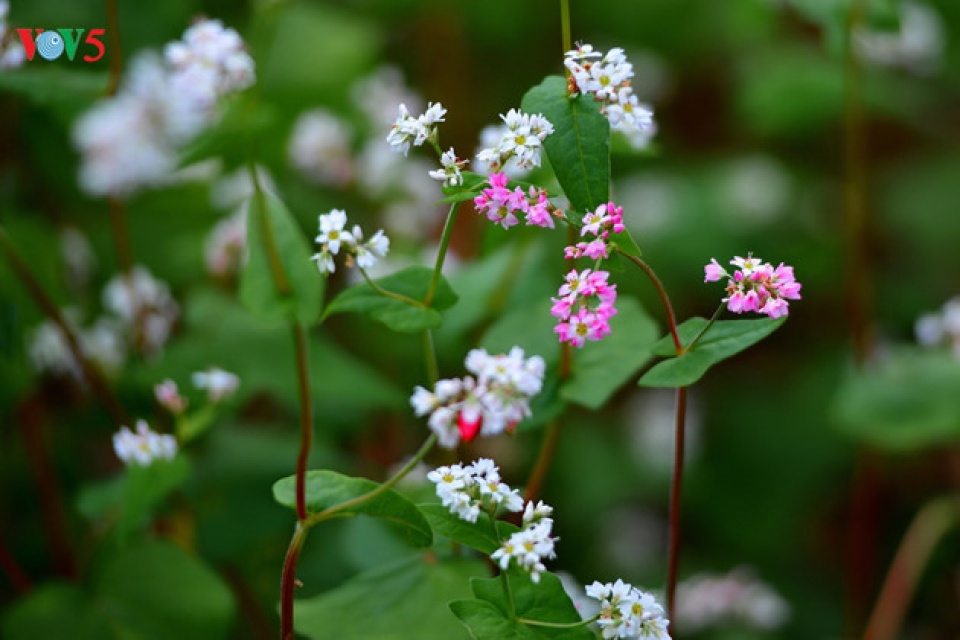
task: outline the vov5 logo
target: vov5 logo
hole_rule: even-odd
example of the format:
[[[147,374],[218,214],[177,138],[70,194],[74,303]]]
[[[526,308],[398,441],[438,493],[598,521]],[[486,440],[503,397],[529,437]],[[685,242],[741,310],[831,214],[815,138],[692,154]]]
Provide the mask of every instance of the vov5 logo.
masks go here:
[[[83,61],[90,63],[98,61],[103,58],[105,51],[105,45],[100,39],[105,33],[105,28],[91,28],[84,39],[83,35],[86,29],[74,28],[64,28],[52,30],[22,28],[16,29],[22,43],[27,60],[32,61],[37,53],[47,61],[57,60],[65,52],[69,61],[73,61],[81,42],[85,45],[93,47],[96,53],[83,55]]]

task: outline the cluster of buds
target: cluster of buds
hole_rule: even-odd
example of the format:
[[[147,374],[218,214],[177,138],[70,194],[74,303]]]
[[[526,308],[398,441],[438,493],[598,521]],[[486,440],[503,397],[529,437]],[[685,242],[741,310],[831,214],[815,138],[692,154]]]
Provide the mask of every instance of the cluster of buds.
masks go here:
[[[585,588],[587,596],[600,601],[600,611],[597,623],[602,629],[602,638],[638,638],[654,640],[669,640],[670,636],[668,630],[669,623],[663,608],[652,595],[618,579],[615,583],[601,583],[597,581]]]
[[[354,225],[350,232],[345,229],[347,218],[344,210],[334,209],[330,212],[319,216],[319,234],[315,241],[321,245],[321,250],[310,259],[317,261],[318,269],[324,273],[332,273],[336,270],[333,258],[343,249],[347,255],[346,266],[351,266],[355,263],[362,269],[369,269],[388,253],[390,241],[382,230],[378,230],[368,241],[364,242],[362,230],[359,225]]]
[[[477,155],[477,160],[492,172],[499,172],[511,158],[519,169],[529,169],[540,166],[542,145],[545,138],[554,131],[553,125],[541,114],[531,115],[512,108],[506,115],[500,114],[506,126],[504,134],[495,146],[482,149]]]
[[[511,191],[508,187],[508,178],[506,173],[492,173],[488,179],[489,187],[484,189],[480,195],[473,199],[477,212],[484,213],[489,220],[501,225],[505,230],[519,223],[518,213],[523,215],[528,226],[538,226],[546,228],[554,228],[554,217],[559,211],[550,203],[545,190],[532,187],[526,192],[518,186]]]
[[[567,274],[565,283],[560,287],[557,298],[552,298],[551,314],[559,320],[554,330],[559,336],[560,342],[567,342],[577,347],[582,347],[587,340],[597,341],[610,333],[609,321],[617,312],[615,307],[616,295],[616,286],[608,283],[609,272],[603,271],[594,271],[585,268],[581,273],[573,269]]]
[[[581,93],[591,95],[602,104],[601,110],[609,121],[612,129],[622,131],[637,146],[644,147],[655,131],[653,113],[647,106],[639,103],[630,83],[634,73],[632,64],[627,61],[622,49],[614,48],[603,55],[587,43],[565,53],[564,65],[570,72],[568,91],[573,95]]]
[[[113,444],[116,455],[127,465],[136,464],[142,466],[149,466],[155,459],[172,459],[176,454],[178,449],[176,440],[172,435],[159,434],[151,430],[145,420],[138,419],[136,425],[136,432],[131,432],[129,428],[124,425],[113,437]]]
[[[453,449],[462,440],[470,443],[478,434],[489,436],[512,430],[519,421],[531,415],[529,400],[541,391],[546,363],[538,356],[525,358],[522,348],[514,347],[509,354],[489,355],[484,349],[475,349],[469,352],[465,361],[465,367],[471,374],[462,378],[439,380],[432,391],[418,386],[409,400],[417,416],[429,415],[428,426],[438,437],[440,446]]]
[[[457,157],[452,147],[440,156],[441,168],[436,170],[432,170],[428,172],[429,177],[441,182],[446,186],[459,186],[463,184],[462,170],[465,166],[467,161]]]
[[[802,285],[795,280],[793,267],[782,264],[775,268],[748,253],[747,259],[737,256],[729,263],[739,268],[731,275],[712,258],[711,263],[705,266],[705,282],[718,281],[723,278],[728,278],[726,289],[728,296],[723,299],[730,311],[738,314],[749,311],[767,315],[772,318],[786,316],[789,312],[789,300],[802,298],[799,293]]]

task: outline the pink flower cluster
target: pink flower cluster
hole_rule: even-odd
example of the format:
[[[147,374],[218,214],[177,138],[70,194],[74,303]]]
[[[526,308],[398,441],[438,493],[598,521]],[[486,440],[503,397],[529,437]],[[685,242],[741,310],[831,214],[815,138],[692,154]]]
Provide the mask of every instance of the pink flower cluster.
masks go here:
[[[799,293],[802,285],[795,280],[793,268],[782,263],[776,268],[749,254],[747,258],[737,256],[729,263],[739,268],[731,275],[711,257],[711,263],[705,266],[705,282],[718,281],[723,278],[728,278],[726,289],[728,295],[723,299],[730,311],[738,314],[747,311],[765,314],[772,318],[786,316],[789,311],[789,301],[802,298]]]
[[[483,189],[482,194],[473,199],[476,209],[491,221],[501,225],[505,230],[519,223],[518,213],[523,214],[528,226],[532,225],[554,229],[553,216],[556,210],[550,203],[545,190],[532,187],[526,192],[518,186],[511,191],[508,187],[508,176],[502,172],[491,174],[488,179],[490,187]]]
[[[625,228],[622,219],[623,208],[610,202],[598,206],[595,211],[587,213],[582,220],[581,237],[591,234],[595,237],[589,242],[581,242],[565,248],[565,258],[574,259],[584,256],[597,260],[609,258],[609,237],[611,229],[614,233],[621,233]]]
[[[609,319],[617,313],[614,305],[616,298],[616,285],[608,284],[609,272],[586,269],[581,272],[572,269],[565,278],[565,283],[560,287],[557,298],[551,298],[554,303],[551,309],[551,314],[560,320],[554,330],[559,336],[560,342],[568,342],[577,347],[582,347],[587,340],[597,341],[610,333]]]

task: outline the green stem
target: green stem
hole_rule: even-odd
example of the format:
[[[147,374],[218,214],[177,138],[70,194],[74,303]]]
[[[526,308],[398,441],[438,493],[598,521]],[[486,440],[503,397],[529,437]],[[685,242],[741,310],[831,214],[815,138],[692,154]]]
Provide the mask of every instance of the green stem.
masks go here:
[[[539,627],[559,629],[572,629],[586,626],[598,620],[599,618],[599,614],[590,619],[572,623],[555,623],[522,618],[518,618],[517,622],[530,626]]]
[[[121,35],[117,0],[106,0],[107,31],[110,47],[109,72],[108,85],[106,91],[106,96],[115,96],[118,90],[122,69],[122,58]]]
[[[437,360],[432,331],[430,329],[426,329],[423,334],[424,346],[424,358],[428,379],[434,386],[439,379],[439,366]]]
[[[320,522],[328,519],[347,509],[363,503],[389,490],[411,471],[423,459],[436,443],[437,439],[436,434],[431,434],[413,457],[409,460],[407,464],[390,478],[382,483],[376,488],[365,494],[330,507],[322,511],[310,515],[304,522],[306,527],[311,527]]]
[[[0,250],[4,255],[19,279],[44,315],[58,327],[71,353],[92,390],[109,412],[117,425],[132,425],[130,418],[99,369],[85,356],[75,332],[66,321],[56,304],[43,288],[27,264],[20,255],[5,229],[0,225]]]
[[[420,308],[423,308],[427,306],[422,302],[401,294],[384,289],[373,280],[369,276],[363,268],[359,268],[360,272],[367,284],[379,294],[402,302],[406,304]]]
[[[897,552],[866,627],[863,640],[893,640],[901,636],[901,629],[905,615],[916,589],[924,567],[928,565],[933,552],[937,545],[960,519],[960,501],[953,496],[938,499],[929,503],[919,512],[910,526]]]
[[[697,334],[689,344],[683,348],[684,353],[691,351],[702,337],[716,321],[719,317],[726,303],[721,303],[715,311],[713,315],[708,322]]]
[[[303,521],[298,521],[285,558],[282,575],[281,588],[280,627],[280,640],[294,640],[294,591],[297,585],[296,570],[299,558],[310,527],[304,525]]]
[[[305,331],[302,325],[298,323],[293,323],[292,328],[296,352],[299,394],[301,403],[300,412],[301,439],[296,468],[296,508],[299,521],[305,520],[309,516],[306,505],[306,489],[305,485],[308,462],[313,440],[313,410],[309,374],[309,362],[308,345]]]
[[[277,248],[273,232],[267,213],[267,202],[255,166],[251,164],[249,169],[259,210],[258,221],[260,225],[265,250],[271,274],[280,296],[290,295],[291,287]]]
[[[428,307],[431,305],[441,276],[446,255],[451,239],[460,203],[453,203],[450,208],[443,229],[435,265],[431,280],[423,302],[423,306]]]
[[[517,619],[516,610],[508,575],[506,571],[502,571],[499,576],[507,605],[509,618],[512,619]]]
[[[561,12],[561,28],[562,36],[563,54],[573,49],[571,30],[571,22],[569,0],[560,0]]]

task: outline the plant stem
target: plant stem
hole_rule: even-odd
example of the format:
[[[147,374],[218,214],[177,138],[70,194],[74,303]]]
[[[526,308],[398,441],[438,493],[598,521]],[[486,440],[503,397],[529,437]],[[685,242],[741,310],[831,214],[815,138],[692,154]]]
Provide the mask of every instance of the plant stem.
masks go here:
[[[721,302],[708,322],[697,334],[689,344],[683,348],[684,353],[691,351],[702,337],[717,320],[726,304]]]
[[[45,291],[27,264],[20,255],[3,227],[0,227],[0,250],[4,255],[21,282],[30,294],[39,308],[47,318],[57,325],[72,355],[78,364],[84,377],[90,385],[91,389],[111,415],[116,425],[132,425],[130,418],[100,371],[85,355],[74,330],[67,323],[56,304]]]
[[[14,558],[9,552],[4,544],[0,541],[0,565],[4,570],[20,596],[32,591],[32,585],[29,579]]]
[[[125,207],[123,201],[115,196],[109,196],[107,201],[111,228],[111,233],[120,271],[127,276],[132,272],[134,261],[131,243],[130,243],[128,227],[126,220]]]
[[[673,621],[675,609],[675,599],[681,541],[680,533],[681,525],[681,497],[685,442],[685,419],[687,400],[687,387],[678,387],[677,391],[674,459],[670,501],[668,563],[666,594],[668,618]]]
[[[313,411],[309,377],[308,346],[305,330],[300,323],[292,323],[292,329],[295,343],[300,401],[300,414],[301,440],[296,469],[296,507],[298,519],[303,522],[308,516],[306,501],[306,489],[305,485],[308,462],[313,440]]]
[[[285,558],[282,574],[281,587],[280,628],[280,640],[294,640],[294,590],[296,586],[296,568],[309,528],[303,521],[298,521]]]
[[[573,49],[571,30],[571,22],[569,0],[560,0],[561,12],[561,25],[563,54]]]
[[[645,261],[638,257],[626,253],[616,248],[616,252],[633,262],[644,271],[653,284],[657,292],[665,311],[669,330],[672,336],[677,355],[682,355],[683,349],[678,333],[675,314],[667,293],[662,283],[654,271]]]
[[[319,522],[330,518],[347,509],[372,499],[390,489],[413,469],[423,459],[436,443],[438,437],[432,433],[413,457],[408,461],[406,465],[387,480],[382,483],[376,488],[365,494],[330,507],[322,511],[310,515],[303,523],[310,528]]]
[[[451,240],[460,203],[452,203],[445,222],[441,237],[434,269],[428,289],[423,302],[423,306],[428,307],[431,305],[441,276],[446,254]]]
[[[433,385],[439,380],[439,366],[437,360],[433,339],[433,335],[431,329],[426,329],[423,334],[424,348],[424,358],[428,379]]]
[[[960,519],[960,500],[951,496],[932,501],[925,505],[912,522],[899,547],[868,622],[863,640],[893,640],[901,636],[900,632],[904,618],[919,581],[923,568],[927,565],[936,546]]]
[[[428,305],[420,301],[401,294],[384,289],[373,280],[369,276],[363,268],[360,269],[361,274],[368,285],[376,292],[385,297],[395,299],[409,305],[420,308],[424,308]]]
[[[550,421],[547,427],[536,463],[529,477],[524,494],[524,503],[536,500],[540,493],[548,470],[556,451],[562,422],[557,418]]]
[[[560,629],[572,629],[586,626],[594,622],[599,619],[599,615],[590,619],[572,623],[555,623],[522,618],[518,618],[516,621],[529,626]]]
[[[116,95],[119,85],[122,68],[122,54],[121,37],[118,6],[116,0],[106,0],[106,7],[107,27],[110,49],[109,72],[108,85],[106,91],[107,96],[112,96]]]

